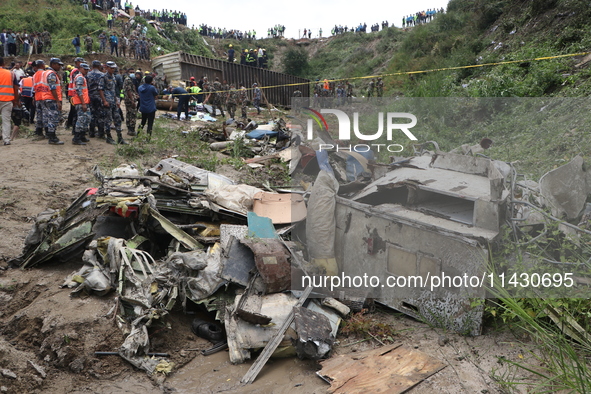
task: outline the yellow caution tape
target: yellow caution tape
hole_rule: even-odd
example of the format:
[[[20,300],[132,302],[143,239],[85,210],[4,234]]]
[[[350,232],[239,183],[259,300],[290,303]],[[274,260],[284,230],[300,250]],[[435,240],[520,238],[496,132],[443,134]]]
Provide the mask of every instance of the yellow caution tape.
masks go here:
[[[536,58],[497,62],[460,66],[441,68],[413,71],[407,71],[358,77],[324,80],[321,82],[331,82],[348,81],[362,79],[381,78],[395,76],[418,74],[465,69],[482,67],[503,65],[529,62],[555,59],[579,56],[583,56],[591,54],[591,52],[579,52],[581,53],[576,53],[560,55],[539,57]],[[298,86],[307,85],[314,82],[307,82],[286,84],[267,86],[260,86],[259,89],[268,89],[292,86]],[[215,91],[211,92],[200,92],[205,94],[216,93],[225,93],[231,91]],[[173,96],[190,95],[196,95],[193,93],[189,93],[185,94],[176,94]],[[246,88],[246,90],[252,90],[255,88]],[[242,89],[236,89],[239,93]]]

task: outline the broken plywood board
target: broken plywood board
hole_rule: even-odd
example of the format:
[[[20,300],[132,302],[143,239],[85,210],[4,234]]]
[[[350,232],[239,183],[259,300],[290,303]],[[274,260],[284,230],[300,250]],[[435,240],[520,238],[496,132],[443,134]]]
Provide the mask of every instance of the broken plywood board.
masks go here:
[[[322,378],[330,382],[332,386],[328,389],[329,393],[399,393],[404,393],[428,377],[443,369],[446,365],[434,358],[418,350],[406,347],[399,344],[395,344],[363,352],[340,355],[320,363],[324,367],[316,373]]]

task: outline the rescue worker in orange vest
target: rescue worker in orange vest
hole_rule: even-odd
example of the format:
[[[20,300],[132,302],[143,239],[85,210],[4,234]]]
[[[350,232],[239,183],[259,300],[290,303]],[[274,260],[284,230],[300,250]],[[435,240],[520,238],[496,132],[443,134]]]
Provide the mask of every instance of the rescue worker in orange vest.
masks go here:
[[[69,79],[67,95],[71,105],[66,124],[66,128],[72,126],[72,135],[75,135],[75,128],[77,120],[77,112],[75,106],[71,103],[71,98],[75,96],[75,87],[74,82],[77,75],[80,71],[80,64],[85,62],[84,58],[80,57],[74,58],[75,66],[70,72],[70,79]]]
[[[4,145],[10,145],[11,127],[11,117],[13,105],[16,106],[20,106],[19,97],[19,85],[16,76],[8,70],[4,69],[4,59],[0,57],[0,111],[2,122],[2,137]]]
[[[75,106],[77,114],[77,121],[74,128],[75,132],[72,142],[76,145],[85,145],[89,141],[86,137],[86,133],[88,132],[91,120],[90,99],[86,75],[90,69],[89,65],[85,63],[79,64],[74,83],[75,85],[75,94],[72,98],[72,104]]]
[[[63,142],[57,138],[56,131],[59,121],[60,114],[62,109],[62,90],[60,80],[57,74],[60,70],[63,64],[59,58],[52,58],[50,61],[50,68],[44,71],[38,83],[34,82],[35,96],[36,101],[40,104],[37,108],[38,114],[37,127],[41,121],[41,126],[46,128],[47,136],[49,140],[49,144],[56,145],[63,145]]]
[[[45,69],[45,62],[40,59],[34,63],[37,69],[33,77],[33,91],[35,103],[36,114],[37,116],[35,133],[37,136],[44,137],[43,131],[42,110],[42,91],[46,89],[42,86],[42,81],[44,77]]]

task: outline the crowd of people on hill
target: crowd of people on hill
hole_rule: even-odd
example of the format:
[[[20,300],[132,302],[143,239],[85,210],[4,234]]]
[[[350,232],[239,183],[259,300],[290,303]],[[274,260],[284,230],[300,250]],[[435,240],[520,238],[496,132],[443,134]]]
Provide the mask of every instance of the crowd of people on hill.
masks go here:
[[[118,10],[125,10],[128,14],[132,8],[136,15],[142,16],[146,19],[161,22],[168,22],[187,25],[187,15],[183,12],[167,10],[141,10],[137,4],[134,9],[132,1],[126,0],[122,6],[121,0],[79,0],[86,4],[91,1],[94,8],[100,8],[104,10],[111,10],[108,15],[108,28],[112,29],[112,21],[117,18]],[[204,23],[197,27],[199,34],[210,38],[225,39],[247,40],[256,39],[256,30],[243,31],[236,29],[229,29],[209,26]],[[424,23],[431,21],[436,14],[444,12],[443,8],[438,10],[434,8],[426,11],[420,11],[402,18],[402,28],[409,27]],[[368,27],[366,23],[360,23],[359,25],[351,27],[340,25],[335,25],[331,30],[331,35],[336,35],[349,32],[366,33]],[[275,38],[284,36],[285,26],[277,23],[276,25],[267,29],[267,38]],[[373,24],[370,28],[370,32],[377,32],[390,26],[387,20],[382,22]],[[312,29],[303,28],[303,35],[299,38],[312,38]],[[318,31],[318,37],[322,38],[322,27]],[[195,29],[194,25],[190,28]]]
[[[3,29],[2,33],[0,33],[0,56],[14,56],[34,54],[40,54],[51,49],[52,45],[52,40],[51,35],[46,28],[43,32],[35,31],[28,33],[26,29],[19,31],[14,31],[11,29]]]
[[[149,21],[155,21],[165,23],[165,22],[183,25],[187,26],[187,15],[183,12],[168,10],[165,9],[160,11],[154,9],[152,10],[141,10],[138,5],[135,9],[135,14],[144,18]]]
[[[84,37],[77,36],[73,38],[71,44],[74,46],[76,55],[80,55],[84,48],[86,56],[98,52],[103,53],[107,53],[110,48],[110,56],[133,58],[137,60],[150,60],[152,50],[154,43],[141,32],[141,24],[140,27],[133,30],[127,29],[120,35],[113,31],[109,33],[101,31],[94,37],[89,33]],[[98,49],[95,43],[95,38],[98,43]]]
[[[277,24],[273,27],[271,27],[267,29],[267,37],[270,38],[284,37],[285,27],[284,25]]]
[[[376,23],[375,24],[371,26],[370,30],[372,31],[370,32],[378,32],[380,29],[380,24]],[[383,21],[381,24],[381,28],[384,29],[389,27],[389,25],[387,21]]]
[[[148,20],[173,23],[187,25],[187,15],[182,12],[169,10],[165,9],[161,11],[155,10],[141,10],[138,4],[134,7],[131,1],[127,0],[122,5],[120,0],[79,0],[86,6],[91,1],[93,8],[99,8],[105,10],[110,10],[108,17],[108,28],[112,29],[112,21],[118,17],[118,10],[124,10],[129,14],[132,9],[135,11],[135,15],[141,16]],[[249,39],[256,39],[256,30],[243,31],[236,29],[229,29],[209,26],[206,24],[202,24],[197,27],[199,34],[212,38],[223,39],[232,38],[238,40]],[[432,20],[437,13],[444,13],[444,8],[437,9],[433,8],[426,11],[421,11],[411,15],[404,16],[402,19],[402,28],[409,27],[428,22]],[[368,27],[366,23],[360,23],[359,25],[351,27],[339,25],[335,25],[331,30],[331,35],[336,35],[349,32],[366,33]],[[284,25],[277,24],[267,29],[267,38],[275,38],[284,36],[285,29]],[[370,28],[370,32],[377,32],[390,26],[386,20],[380,23],[373,24]],[[312,29],[303,28],[303,35],[299,38],[312,38]],[[322,38],[322,27],[318,31],[318,37]],[[196,29],[193,24],[192,29]]]
[[[153,10],[143,10],[137,5],[134,7],[132,2],[128,0],[124,0],[123,5],[121,0],[77,0],[83,5],[86,10],[93,9],[99,9],[107,12],[113,16],[111,18],[117,19],[119,10],[123,11],[129,15],[133,9],[134,10],[134,14],[142,17],[149,21],[165,22],[186,25],[187,23],[187,15],[182,12],[165,9],[161,10],[151,9]]]
[[[331,29],[331,35],[336,35],[343,34],[348,32],[365,33],[367,32],[367,23],[360,23],[358,26],[349,28],[348,26],[336,25]],[[380,30],[380,23],[376,23],[370,27],[370,32],[376,32]],[[383,21],[381,24],[382,29],[389,27],[388,21]]]
[[[423,11],[417,12],[413,15],[409,15],[402,18],[402,27],[410,27],[429,22],[435,17],[437,13],[443,13],[445,9],[441,8],[438,10],[434,8],[432,9],[428,9],[427,11]]]
[[[200,24],[197,29],[200,35],[212,38],[224,39],[228,39],[232,38],[240,41],[244,39],[250,40],[256,38],[256,30],[250,30],[243,32],[239,30],[233,29],[229,30],[225,28],[218,28],[209,26],[206,24]]]

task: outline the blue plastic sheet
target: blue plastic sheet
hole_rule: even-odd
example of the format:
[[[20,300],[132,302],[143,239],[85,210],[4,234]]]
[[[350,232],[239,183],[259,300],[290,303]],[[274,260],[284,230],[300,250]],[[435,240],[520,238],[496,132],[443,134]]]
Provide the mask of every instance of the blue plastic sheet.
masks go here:
[[[273,137],[278,135],[278,132],[276,131],[264,130],[257,129],[253,130],[245,135],[249,138],[256,139],[261,139],[268,135],[268,136]]]

